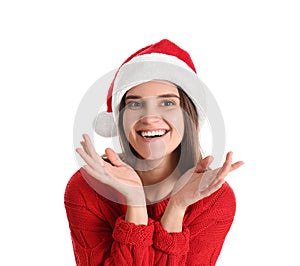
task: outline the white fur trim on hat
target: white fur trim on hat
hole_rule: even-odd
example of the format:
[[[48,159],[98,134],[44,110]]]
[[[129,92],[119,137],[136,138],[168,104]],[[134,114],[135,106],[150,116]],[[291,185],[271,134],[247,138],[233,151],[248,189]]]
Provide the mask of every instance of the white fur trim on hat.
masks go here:
[[[123,96],[124,96],[126,92],[135,86],[153,80],[165,80],[173,83],[181,87],[193,101],[197,108],[200,117],[204,113],[205,105],[205,86],[198,77],[196,73],[183,61],[174,56],[163,54],[153,53],[151,54],[147,54],[135,57],[121,67],[118,72],[114,81],[114,85],[112,95],[112,113],[103,112],[99,113],[95,121],[95,130],[97,134],[106,137],[113,137],[117,135],[117,133],[115,121],[117,121],[119,112],[119,105]]]

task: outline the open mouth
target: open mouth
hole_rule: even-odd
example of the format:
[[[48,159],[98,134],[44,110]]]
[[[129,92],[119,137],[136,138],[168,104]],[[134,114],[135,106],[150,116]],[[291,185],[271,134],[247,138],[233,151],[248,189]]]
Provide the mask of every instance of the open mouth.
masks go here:
[[[145,139],[156,138],[161,137],[165,135],[170,131],[166,130],[154,130],[152,131],[138,131],[137,133]]]

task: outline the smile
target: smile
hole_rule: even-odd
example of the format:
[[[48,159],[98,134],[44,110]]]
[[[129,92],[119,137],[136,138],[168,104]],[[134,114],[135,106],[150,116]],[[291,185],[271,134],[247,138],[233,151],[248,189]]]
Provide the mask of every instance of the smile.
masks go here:
[[[142,131],[138,131],[138,134],[144,138],[152,138],[161,137],[165,135],[167,132],[168,134],[168,130],[164,130],[160,129],[160,130]]]

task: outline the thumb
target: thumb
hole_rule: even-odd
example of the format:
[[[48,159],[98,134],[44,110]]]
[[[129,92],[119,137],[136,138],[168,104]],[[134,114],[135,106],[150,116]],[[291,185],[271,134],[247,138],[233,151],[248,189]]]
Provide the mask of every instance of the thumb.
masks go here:
[[[205,172],[208,168],[210,164],[211,164],[213,160],[213,156],[208,156],[203,159],[200,159],[197,163],[195,167],[195,172],[198,173]]]
[[[119,166],[123,165],[124,164],[122,160],[119,157],[114,150],[110,148],[106,148],[105,151],[106,154],[108,159],[113,165],[118,167]]]

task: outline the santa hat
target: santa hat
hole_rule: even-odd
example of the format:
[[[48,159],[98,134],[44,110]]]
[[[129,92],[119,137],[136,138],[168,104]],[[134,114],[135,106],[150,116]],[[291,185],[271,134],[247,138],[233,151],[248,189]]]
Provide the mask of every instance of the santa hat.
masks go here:
[[[120,102],[125,93],[131,88],[145,82],[153,80],[163,80],[171,82],[181,87],[193,101],[197,108],[199,116],[204,113],[205,107],[204,95],[205,91],[205,86],[198,77],[194,64],[188,52],[184,50],[169,40],[165,39],[158,42],[140,49],[123,62],[116,72],[114,78],[111,83],[107,94],[106,105],[106,111],[100,113],[96,116],[94,127],[97,134],[104,137],[113,137],[117,135],[117,130],[116,123],[118,115]]]

